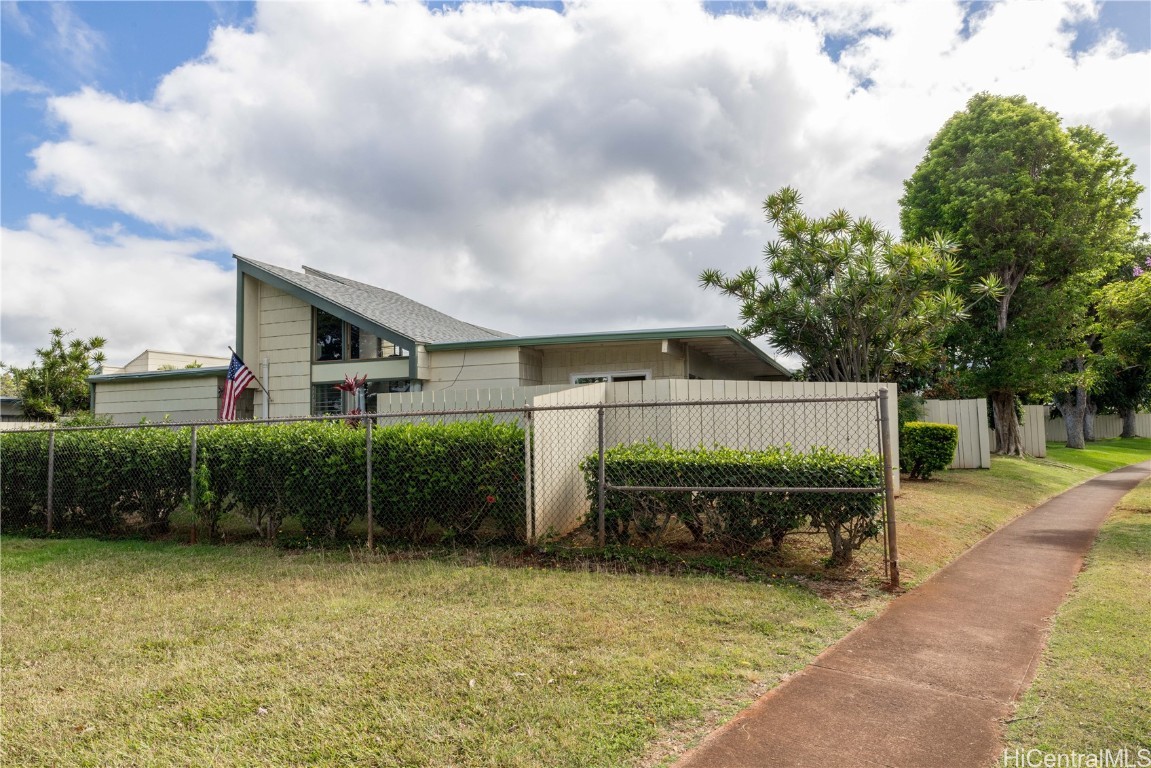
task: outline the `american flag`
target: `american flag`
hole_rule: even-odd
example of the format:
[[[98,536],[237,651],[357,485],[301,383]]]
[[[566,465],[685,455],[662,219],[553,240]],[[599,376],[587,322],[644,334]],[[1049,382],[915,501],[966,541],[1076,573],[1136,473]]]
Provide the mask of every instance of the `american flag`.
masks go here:
[[[223,392],[220,420],[225,421],[236,420],[236,406],[239,395],[255,380],[255,376],[240,359],[233,351]]]

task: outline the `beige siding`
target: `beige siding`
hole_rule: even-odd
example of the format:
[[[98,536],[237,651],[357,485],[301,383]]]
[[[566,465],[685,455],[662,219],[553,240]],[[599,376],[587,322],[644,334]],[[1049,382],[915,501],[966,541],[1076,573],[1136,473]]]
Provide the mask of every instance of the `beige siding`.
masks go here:
[[[249,315],[256,316],[256,355],[247,350],[249,343],[245,335],[245,361],[259,377],[261,361],[266,358],[269,364],[268,379],[264,384],[271,393],[270,417],[309,416],[311,405],[310,389],[311,379],[312,310],[310,305],[266,283],[254,281],[258,287],[255,305],[245,304],[245,326]],[[263,392],[256,392],[255,413],[261,413]],[[246,296],[252,292],[245,289]]]
[[[430,391],[453,388],[464,389],[514,387],[521,385],[521,356],[519,347],[434,351],[429,354],[429,376],[423,388]]]
[[[371,380],[405,380],[409,378],[409,363],[407,358],[398,358],[394,359],[370,360],[357,360],[342,362],[314,363],[310,366],[312,382],[342,382],[346,376],[366,375]]]
[[[650,371],[651,379],[685,378],[682,349],[662,353],[660,341],[647,342],[570,345],[542,348],[542,384],[558,384],[571,383],[572,374],[595,373],[606,373],[616,371]]]
[[[145,418],[151,421],[163,421],[166,417],[175,422],[215,420],[218,414],[218,391],[223,383],[223,378],[207,377],[196,378],[154,379],[96,382],[95,387],[95,413],[99,415],[111,415],[116,424],[134,424]]]
[[[528,349],[520,349],[520,386],[535,386],[543,384],[543,353],[538,350]]]

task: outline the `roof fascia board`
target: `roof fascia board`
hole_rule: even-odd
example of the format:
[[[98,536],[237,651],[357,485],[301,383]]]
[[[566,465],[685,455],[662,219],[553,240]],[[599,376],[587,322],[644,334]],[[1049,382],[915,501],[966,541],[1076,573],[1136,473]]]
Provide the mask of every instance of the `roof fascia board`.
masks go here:
[[[233,255],[237,262],[237,272],[250,275],[256,279],[267,283],[312,306],[323,310],[362,329],[368,330],[394,344],[409,349],[414,356],[416,341],[361,316],[351,310],[245,261],[241,257]],[[242,294],[238,301],[242,303]]]
[[[691,338],[723,336],[725,331],[731,331],[723,327],[712,328],[658,329],[651,330],[541,336],[531,336],[450,342],[436,342],[425,345],[429,350],[442,351],[478,347],[541,346],[563,344],[619,342],[655,340],[660,340],[672,338]]]
[[[93,383],[99,383],[112,381],[163,378],[192,378],[226,376],[228,369],[227,365],[210,367],[173,369],[169,370],[102,374],[97,374],[87,377],[87,381]]]

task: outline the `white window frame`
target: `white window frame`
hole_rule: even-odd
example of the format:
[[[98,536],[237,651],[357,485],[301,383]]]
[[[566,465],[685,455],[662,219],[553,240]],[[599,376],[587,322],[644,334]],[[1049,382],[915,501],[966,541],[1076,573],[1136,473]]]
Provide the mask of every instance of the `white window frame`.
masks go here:
[[[570,383],[574,385],[579,385],[577,380],[581,378],[606,378],[608,383],[613,383],[617,377],[622,377],[633,378],[642,376],[644,380],[651,380],[651,369],[645,370],[623,370],[582,372],[570,374]]]

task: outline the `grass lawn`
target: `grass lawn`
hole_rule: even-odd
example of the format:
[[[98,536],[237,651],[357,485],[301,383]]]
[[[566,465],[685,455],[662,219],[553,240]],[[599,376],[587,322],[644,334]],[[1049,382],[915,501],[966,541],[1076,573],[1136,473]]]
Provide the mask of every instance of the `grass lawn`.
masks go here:
[[[351,765],[384,766],[648,766],[681,749],[853,628],[883,597],[872,587],[867,598],[825,599],[786,578],[759,583],[704,577],[604,573],[588,561],[584,570],[508,568],[449,557],[402,561],[350,552],[287,552],[250,545],[196,546],[168,543],[6,539],[1,541],[0,762],[6,766],[57,765],[146,766]],[[1015,515],[1101,470],[1151,457],[1151,440],[1099,442],[1083,453],[1053,450],[1048,460],[996,459],[994,470],[949,472],[928,483],[906,483],[898,506],[904,579],[918,582]]]
[[[752,694],[800,667],[850,628],[852,621],[803,588],[716,580],[497,568],[431,560],[400,562],[270,550],[250,546],[215,547],[129,542],[19,540],[3,540],[2,765],[250,766],[255,765],[488,766],[610,766],[634,764],[672,730],[711,722],[744,706]]]
[[[1021,701],[1006,734],[1008,749],[1037,749],[1054,753],[1128,749],[1134,762],[1138,748],[1151,748],[1151,533],[1151,480],[1128,494],[1104,526],[1069,599],[1059,610],[1034,682]]]

